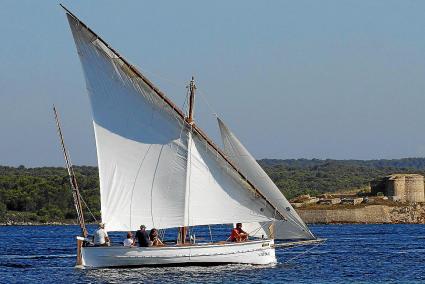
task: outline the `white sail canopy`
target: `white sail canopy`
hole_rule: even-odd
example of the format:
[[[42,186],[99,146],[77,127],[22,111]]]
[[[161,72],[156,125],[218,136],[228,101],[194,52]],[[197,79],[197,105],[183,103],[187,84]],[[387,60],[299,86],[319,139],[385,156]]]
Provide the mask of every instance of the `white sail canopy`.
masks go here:
[[[193,134],[178,110],[162,97],[154,87],[138,74],[112,49],[73,15],[67,14],[68,18],[83,68],[92,109],[99,170],[102,219],[108,230],[115,231],[136,230],[142,223],[149,227],[162,228],[222,223],[269,221],[273,219],[273,211],[264,199],[253,193],[233,168],[226,167],[226,161],[215,152],[199,135]]]
[[[277,221],[243,223],[243,229],[251,236],[261,238],[266,237],[273,238],[279,240],[303,240],[316,239],[312,233],[306,234],[305,229],[300,229],[299,225],[296,225],[288,220],[275,220]]]
[[[238,222],[241,220],[273,220],[275,215],[274,210],[266,203],[264,199],[258,197],[254,190],[250,190],[248,184],[240,178],[234,170],[228,166],[226,161],[215,153],[213,149],[198,137],[190,135],[190,139],[188,169],[188,189],[187,193],[189,197],[188,220],[186,224],[190,226],[204,224],[220,224]]]
[[[277,239],[310,239],[315,238],[314,236],[293,208],[279,189],[269,177],[248,151],[222,121],[218,117],[218,122],[223,143],[226,155],[233,161],[240,170],[270,202],[286,220],[275,222],[273,236]],[[268,224],[251,224],[246,226],[261,228],[269,228]]]

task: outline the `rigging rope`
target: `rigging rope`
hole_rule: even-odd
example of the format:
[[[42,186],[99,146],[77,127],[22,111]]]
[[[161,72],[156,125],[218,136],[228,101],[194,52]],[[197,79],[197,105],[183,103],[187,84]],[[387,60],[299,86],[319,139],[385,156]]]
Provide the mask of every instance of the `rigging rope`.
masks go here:
[[[141,67],[137,65],[133,65],[136,67],[140,70],[143,70],[143,73],[146,73],[158,78],[159,79],[164,81],[176,87],[182,88],[183,87],[181,83],[168,78],[164,76]],[[201,92],[197,87],[197,94],[200,94],[202,99],[209,109],[213,115],[217,116],[217,114],[212,106],[208,101],[207,99],[207,95],[203,92]],[[186,112],[187,110],[184,109],[184,107],[183,105],[182,110]],[[187,100],[187,96],[185,102],[185,104]]]
[[[85,201],[81,195],[80,193],[79,195],[81,200],[87,209],[90,214],[93,218],[96,223],[98,223],[97,219],[96,218]]]
[[[248,235],[251,236],[251,235],[255,236],[260,230],[261,228],[262,230],[262,228],[261,224],[258,228],[248,232]]]
[[[181,83],[170,79],[155,72],[150,71],[137,65],[133,65],[136,67],[140,70],[143,70],[143,73],[145,73],[149,74],[174,86],[180,88],[185,87],[181,85]],[[218,116],[217,113],[207,99],[207,97],[206,93],[202,91],[202,93],[197,87],[197,93],[201,98],[213,115],[216,117]],[[187,108],[186,104],[188,99],[187,95],[183,104],[182,109],[186,114],[187,112]]]
[[[318,246],[323,244],[327,241],[325,240],[322,242],[318,242],[320,243],[315,244],[310,248],[308,250],[304,251],[293,257],[282,263],[285,264],[298,258],[310,252],[314,249],[318,247]],[[300,244],[299,246],[301,246]]]
[[[218,117],[218,114],[217,113],[209,102],[208,102],[206,94],[203,92],[201,92],[198,88],[197,93],[201,95],[200,98],[201,96],[201,98],[204,102],[208,108],[211,112],[213,116]]]

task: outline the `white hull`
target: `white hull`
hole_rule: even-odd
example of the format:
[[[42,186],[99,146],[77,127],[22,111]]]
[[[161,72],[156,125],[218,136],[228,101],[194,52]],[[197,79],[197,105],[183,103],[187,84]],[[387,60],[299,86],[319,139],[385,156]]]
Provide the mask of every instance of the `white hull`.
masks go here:
[[[160,265],[201,264],[239,263],[248,264],[263,265],[276,263],[274,244],[274,240],[260,240],[240,243],[200,244],[185,246],[145,247],[136,247],[132,248],[122,247],[81,247],[82,265],[88,267],[108,267],[131,266]]]

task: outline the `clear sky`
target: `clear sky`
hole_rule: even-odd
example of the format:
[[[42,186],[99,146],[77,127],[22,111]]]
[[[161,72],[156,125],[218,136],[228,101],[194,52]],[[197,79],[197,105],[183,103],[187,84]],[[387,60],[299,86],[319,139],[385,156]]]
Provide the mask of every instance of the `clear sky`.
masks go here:
[[[425,157],[425,124],[424,119],[425,93],[425,1],[207,1],[93,1],[62,1],[65,5],[122,54],[180,106],[184,102],[186,82],[194,75],[200,92],[196,103],[195,116],[197,121],[216,141],[219,137],[213,112],[218,113],[256,158],[316,158],[359,159]],[[65,15],[56,1],[1,1],[0,13],[0,165],[59,166],[64,165],[57,138],[51,107],[54,102],[60,111],[65,137],[74,164],[96,165],[96,155],[90,108],[81,67]]]

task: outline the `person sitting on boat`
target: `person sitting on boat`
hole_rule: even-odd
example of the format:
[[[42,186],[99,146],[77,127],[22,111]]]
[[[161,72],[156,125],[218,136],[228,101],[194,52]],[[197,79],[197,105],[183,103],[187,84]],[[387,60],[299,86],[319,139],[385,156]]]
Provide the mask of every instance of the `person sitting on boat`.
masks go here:
[[[242,228],[242,223],[237,223],[235,228],[232,230],[230,238],[229,238],[231,242],[240,242],[248,240],[248,233],[244,232]]]
[[[93,241],[96,246],[109,246],[110,244],[110,240],[108,236],[107,232],[105,229],[105,224],[103,223],[99,223],[99,226],[93,237]]]
[[[137,240],[139,248],[140,247],[148,247],[152,246],[152,242],[150,240],[147,232],[146,231],[146,227],[145,225],[141,225],[140,228],[141,229],[137,231],[135,236]]]
[[[127,234],[127,238],[123,241],[123,245],[126,247],[133,247],[134,245],[134,241],[133,236],[131,232],[128,232]]]
[[[164,246],[163,242],[159,238],[157,229],[153,228],[152,228],[149,235],[149,238],[152,243],[153,246]]]

